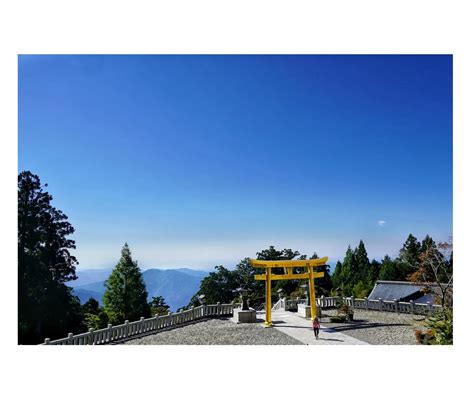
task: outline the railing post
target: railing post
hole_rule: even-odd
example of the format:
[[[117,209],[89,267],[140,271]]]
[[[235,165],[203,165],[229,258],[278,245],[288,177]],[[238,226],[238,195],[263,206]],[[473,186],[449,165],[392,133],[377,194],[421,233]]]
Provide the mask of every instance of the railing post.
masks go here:
[[[94,330],[95,329],[91,328],[89,330],[89,335],[88,344],[91,345],[93,344],[94,336]]]
[[[45,338],[44,343],[45,345],[49,345],[50,343],[50,338]]]
[[[354,296],[351,296],[350,298],[351,306],[354,310],[355,307],[355,301]]]
[[[399,313],[399,309],[398,300],[394,298],[393,302],[394,301],[395,312]]]
[[[124,322],[125,326],[124,337],[128,337],[129,331],[129,321],[127,320],[125,320],[125,324]]]
[[[107,327],[108,331],[107,332],[107,342],[110,342],[113,338],[112,324],[109,323]]]
[[[195,318],[195,312],[196,314],[195,309],[195,308],[193,305],[191,308],[191,320],[192,322]]]
[[[427,302],[428,314],[430,314],[431,316],[432,312],[432,306],[431,302]]]
[[[382,298],[378,298],[379,302],[379,311],[382,311],[383,309],[383,302]]]
[[[217,302],[216,313],[216,315],[219,315],[220,313],[220,306],[221,308],[220,304],[221,306],[220,302]]]
[[[171,311],[168,311],[168,317],[167,326],[171,326],[172,324],[172,315]]]
[[[414,301],[412,300],[408,301],[410,302],[410,309],[412,314],[416,314],[415,313]]]
[[[367,297],[364,297],[365,309],[366,310],[370,309],[369,308],[369,301]]]
[[[68,338],[67,345],[72,345],[73,335],[73,333],[68,333]]]
[[[142,333],[145,332],[144,321],[144,317],[141,317],[140,320],[140,331],[138,332]]]

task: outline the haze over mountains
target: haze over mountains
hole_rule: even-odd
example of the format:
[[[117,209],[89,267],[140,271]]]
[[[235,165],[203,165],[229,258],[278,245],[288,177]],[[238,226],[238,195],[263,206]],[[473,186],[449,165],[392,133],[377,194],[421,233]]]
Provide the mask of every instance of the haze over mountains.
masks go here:
[[[183,306],[187,305],[192,296],[199,290],[201,280],[208,275],[210,271],[188,269],[186,268],[178,269],[148,269],[142,272],[143,277],[148,294],[148,300],[155,296],[163,296],[171,311],[174,311]],[[90,269],[80,270],[76,272],[78,279],[67,283],[74,289],[74,294],[79,297],[81,303],[85,303],[91,297],[102,303],[102,298],[105,291],[105,282],[112,271],[112,267],[108,269]]]

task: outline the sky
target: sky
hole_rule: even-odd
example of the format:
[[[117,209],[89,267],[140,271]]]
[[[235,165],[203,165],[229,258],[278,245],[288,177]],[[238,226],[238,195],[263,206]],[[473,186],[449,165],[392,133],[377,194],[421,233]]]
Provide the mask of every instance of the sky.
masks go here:
[[[19,55],[19,96],[18,171],[29,170],[38,175],[53,198],[52,204],[64,212],[76,230],[71,238],[76,241],[79,270],[115,266],[122,246],[127,241],[141,269],[187,267],[207,270],[219,264],[229,267],[271,245],[329,257],[330,264],[342,259],[349,244],[353,248],[363,239],[370,259],[396,255],[410,232],[421,240],[427,233],[439,242],[452,236],[452,56],[178,56],[55,56]]]

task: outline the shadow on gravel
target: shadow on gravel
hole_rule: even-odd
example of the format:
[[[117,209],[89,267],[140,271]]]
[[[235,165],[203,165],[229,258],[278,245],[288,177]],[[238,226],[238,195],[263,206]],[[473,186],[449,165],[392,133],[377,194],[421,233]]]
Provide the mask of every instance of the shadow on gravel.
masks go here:
[[[319,341],[329,341],[344,342],[344,341],[339,339],[325,338],[318,338]]]
[[[333,330],[331,331],[326,331],[329,332],[340,332],[344,331],[364,329],[382,327],[408,326],[410,326],[410,324],[404,323],[386,324],[388,323],[353,323],[355,324],[350,324],[334,326],[327,325],[327,329]]]

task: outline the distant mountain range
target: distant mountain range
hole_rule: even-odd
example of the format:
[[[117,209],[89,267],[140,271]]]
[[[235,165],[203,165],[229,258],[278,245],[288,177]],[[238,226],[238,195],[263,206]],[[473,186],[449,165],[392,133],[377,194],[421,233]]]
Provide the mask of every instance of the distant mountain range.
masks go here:
[[[148,294],[148,300],[155,296],[163,296],[171,311],[174,311],[183,306],[187,305],[192,296],[199,290],[201,280],[208,275],[210,271],[188,269],[186,268],[178,269],[148,269],[142,272],[143,277]],[[111,273],[113,269],[89,269],[76,272],[78,279],[67,283],[73,288],[73,292],[83,304],[92,297],[102,304],[102,298],[105,291],[105,282]]]

